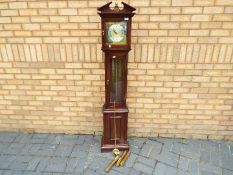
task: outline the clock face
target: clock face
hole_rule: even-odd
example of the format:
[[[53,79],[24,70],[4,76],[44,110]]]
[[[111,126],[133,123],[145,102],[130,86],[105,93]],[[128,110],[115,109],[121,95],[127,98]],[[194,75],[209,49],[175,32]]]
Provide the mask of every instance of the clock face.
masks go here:
[[[127,22],[108,22],[106,23],[107,31],[107,44],[116,45],[120,45],[127,44],[127,38],[126,34],[127,28]]]

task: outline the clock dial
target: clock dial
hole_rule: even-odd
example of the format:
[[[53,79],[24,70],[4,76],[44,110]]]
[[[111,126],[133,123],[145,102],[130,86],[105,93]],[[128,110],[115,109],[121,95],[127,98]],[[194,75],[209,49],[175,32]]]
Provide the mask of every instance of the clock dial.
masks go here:
[[[127,44],[126,29],[127,31],[127,22],[108,22],[106,23],[107,27],[107,44],[115,45],[126,44]]]

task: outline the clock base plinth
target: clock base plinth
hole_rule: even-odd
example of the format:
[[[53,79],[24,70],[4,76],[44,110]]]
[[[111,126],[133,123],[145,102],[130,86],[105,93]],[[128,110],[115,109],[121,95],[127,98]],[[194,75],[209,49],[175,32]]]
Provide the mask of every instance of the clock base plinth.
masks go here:
[[[102,137],[101,148],[101,152],[109,152],[116,148],[119,149],[121,151],[129,150],[129,144],[128,143],[126,144],[117,144],[115,148],[115,145],[113,144],[103,144],[103,139]]]
[[[116,109],[104,108],[103,114],[103,118],[104,126],[103,135],[101,145],[101,150],[102,152],[111,151],[115,148],[119,149],[120,150],[129,150],[129,145],[127,139],[127,132],[128,114],[128,110],[125,106],[125,108]],[[115,145],[116,143],[116,147]]]

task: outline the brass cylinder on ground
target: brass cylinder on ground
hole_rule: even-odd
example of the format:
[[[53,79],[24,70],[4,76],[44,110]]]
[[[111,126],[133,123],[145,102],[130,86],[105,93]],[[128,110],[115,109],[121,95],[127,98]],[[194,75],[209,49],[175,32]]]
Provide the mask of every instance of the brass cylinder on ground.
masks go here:
[[[127,153],[127,151],[124,151],[118,160],[116,164],[117,167],[120,166],[121,161],[122,161]]]
[[[125,155],[123,159],[120,163],[121,166],[125,166],[124,165],[126,161],[130,155],[131,152],[129,150],[126,155]]]
[[[114,165],[118,160],[120,157],[117,155],[114,159],[113,161],[112,159],[112,161],[105,170],[106,174],[107,173],[111,170]]]

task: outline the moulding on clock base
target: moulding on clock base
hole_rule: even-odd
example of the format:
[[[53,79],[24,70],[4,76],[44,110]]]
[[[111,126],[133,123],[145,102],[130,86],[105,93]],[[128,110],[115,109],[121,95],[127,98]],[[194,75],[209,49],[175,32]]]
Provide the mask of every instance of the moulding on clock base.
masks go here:
[[[113,144],[103,144],[103,139],[102,137],[101,148],[101,152],[107,152],[111,151],[116,148],[120,150],[120,151],[129,150],[129,144],[128,143],[126,144],[117,144],[116,146]]]

